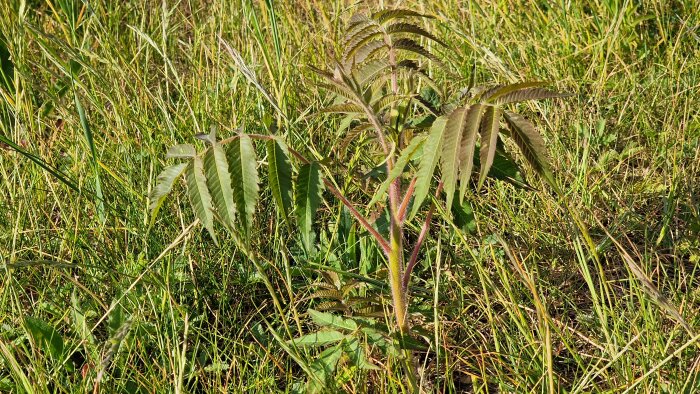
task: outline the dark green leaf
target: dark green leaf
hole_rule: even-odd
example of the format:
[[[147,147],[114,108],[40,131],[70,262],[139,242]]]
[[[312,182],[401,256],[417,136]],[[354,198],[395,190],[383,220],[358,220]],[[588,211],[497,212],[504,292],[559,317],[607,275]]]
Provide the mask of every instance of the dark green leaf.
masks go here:
[[[289,215],[292,211],[293,207],[293,202],[292,169],[287,153],[286,147],[282,142],[275,139],[266,141],[266,145],[268,161],[268,181],[279,212],[287,224],[289,220]]]
[[[312,394],[328,392],[328,389],[333,386],[332,377],[335,371],[338,362],[342,356],[343,352],[343,347],[341,343],[322,352],[314,362],[310,366],[311,373],[314,375],[309,381],[307,385],[307,393]]]
[[[321,200],[322,181],[320,176],[319,165],[315,161],[302,166],[299,171],[297,178],[295,194],[295,210],[298,224],[303,244],[308,251],[313,250],[313,244],[314,236],[312,227],[315,214],[320,204]]]
[[[344,347],[345,351],[348,355],[351,361],[357,368],[367,370],[378,370],[379,368],[368,360],[363,347],[359,340],[357,338],[353,338],[346,342]]]
[[[4,88],[10,94],[14,93],[14,64],[12,63],[10,53],[7,47],[5,37],[0,34],[0,88]]]
[[[63,357],[65,348],[63,339],[56,329],[42,320],[27,315],[24,320],[26,328],[33,340],[34,344],[46,354],[55,360],[60,361]]]
[[[467,199],[460,203],[458,200],[454,200],[451,209],[454,217],[454,221],[455,225],[461,229],[461,230],[470,234],[476,234],[476,221],[471,203]]]

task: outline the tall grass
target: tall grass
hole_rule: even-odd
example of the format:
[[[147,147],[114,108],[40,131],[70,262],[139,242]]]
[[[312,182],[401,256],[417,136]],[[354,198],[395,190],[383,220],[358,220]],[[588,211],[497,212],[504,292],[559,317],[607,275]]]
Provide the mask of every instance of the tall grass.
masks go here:
[[[385,263],[368,235],[352,224],[341,203],[327,192],[315,221],[321,252],[309,259],[290,241],[297,233],[279,220],[270,195],[263,193],[248,240],[264,258],[260,263],[270,286],[233,242],[222,238],[216,247],[206,231],[195,225],[184,194],[166,202],[152,226],[147,202],[167,148],[215,127],[228,137],[241,125],[254,134],[262,119],[277,125],[292,148],[320,162],[337,154],[340,121],[334,116],[307,116],[328,104],[332,96],[315,86],[317,78],[306,65],[324,66],[347,18],[359,5],[340,1],[141,2],[3,1],[0,17],[0,184],[0,392],[286,392],[303,379],[321,350],[284,349],[287,339],[316,330],[306,311],[323,301],[313,296],[325,282],[358,282],[354,295],[375,299],[374,306],[387,305],[391,293],[375,280]],[[434,213],[445,220],[429,234],[415,272],[411,318],[429,348],[415,352],[422,387],[437,392],[639,392],[696,393],[700,388],[699,318],[700,204],[700,121],[697,99],[700,94],[700,5],[695,1],[603,1],[569,2],[414,0],[387,3],[435,15],[434,34],[453,37],[451,67],[478,83],[552,79],[560,90],[576,93],[566,101],[522,105],[520,111],[535,118],[548,143],[563,196],[555,196],[526,167],[517,178],[529,182],[528,189],[491,178],[451,221],[441,208]],[[338,392],[397,392],[403,389],[399,366],[368,346],[369,360],[381,370],[363,370],[342,359],[332,380]],[[352,175],[334,180],[345,195],[368,202],[374,189],[364,140],[351,146],[340,170]],[[221,45],[221,37],[235,48],[270,97],[264,97]],[[592,246],[580,233],[571,211],[590,232]],[[421,228],[407,228],[407,237],[414,241]],[[281,314],[269,295],[271,287],[281,304]]]

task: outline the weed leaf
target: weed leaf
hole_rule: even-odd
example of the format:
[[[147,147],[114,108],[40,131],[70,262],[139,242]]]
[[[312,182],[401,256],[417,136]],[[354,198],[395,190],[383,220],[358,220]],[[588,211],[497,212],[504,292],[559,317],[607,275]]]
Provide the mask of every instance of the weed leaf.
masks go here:
[[[336,329],[340,329],[350,331],[355,331],[358,327],[356,322],[350,319],[346,319],[329,313],[320,312],[309,308],[308,312],[313,321],[320,326],[325,327],[330,327]]]
[[[165,198],[171,191],[176,179],[182,174],[187,166],[187,163],[178,163],[180,164],[173,165],[166,168],[157,176],[156,183],[149,197],[149,207],[151,214],[150,225],[152,226],[160,208],[164,202]]]
[[[31,336],[36,346],[49,356],[55,360],[61,360],[64,353],[64,340],[55,328],[42,320],[27,315],[24,320],[26,328]]]
[[[459,163],[459,182],[460,186],[459,193],[459,202],[462,204],[471,175],[474,162],[474,155],[476,138],[478,134],[483,105],[479,104],[474,104],[468,108],[464,125],[460,144]]]
[[[254,147],[251,138],[245,134],[241,134],[239,138],[234,140],[229,146],[228,152],[229,166],[233,183],[233,194],[239,218],[242,223],[244,233],[248,234],[252,228],[253,217],[259,194],[257,164]]]
[[[308,252],[312,250],[314,237],[312,228],[314,216],[321,202],[321,197],[322,183],[319,171],[319,164],[315,162],[311,162],[302,166],[299,171],[297,178],[295,194],[295,210],[298,224],[304,246]]]
[[[337,342],[341,340],[347,336],[339,331],[333,330],[324,330],[309,334],[287,341],[287,343],[305,347],[307,346],[311,347],[322,346]]]
[[[289,223],[289,215],[293,208],[293,201],[292,194],[293,190],[292,183],[292,168],[286,150],[284,143],[276,139],[266,141],[266,145],[268,164],[268,180],[270,189],[277,206],[279,212],[286,224]]]
[[[213,226],[213,208],[211,196],[206,184],[206,179],[204,173],[203,161],[199,156],[195,156],[187,167],[186,174],[186,180],[188,193],[190,201],[196,216],[212,236],[214,243],[218,245],[218,241]]]
[[[204,164],[208,186],[212,197],[214,206],[223,224],[229,228],[234,228],[236,207],[234,203],[232,185],[232,180],[226,155],[222,145],[217,142],[215,135],[212,135],[211,147],[206,152],[204,158]]]
[[[488,174],[494,159],[496,150],[499,130],[499,119],[502,112],[500,108],[490,106],[486,108],[483,119],[481,123],[481,130],[480,165],[481,163],[480,175],[477,187],[477,191],[481,188]]]
[[[446,127],[447,117],[441,116],[434,121],[423,147],[423,154],[421,158],[416,176],[415,198],[410,216],[411,219],[417,213],[428,194],[435,169],[439,160],[445,127]]]

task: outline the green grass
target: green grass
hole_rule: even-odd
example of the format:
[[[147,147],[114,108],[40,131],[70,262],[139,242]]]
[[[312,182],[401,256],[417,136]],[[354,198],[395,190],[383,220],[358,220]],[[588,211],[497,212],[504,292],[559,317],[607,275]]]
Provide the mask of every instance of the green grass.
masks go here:
[[[306,379],[300,364],[311,364],[318,352],[299,348],[296,362],[267,328],[284,341],[315,329],[305,311],[319,302],[306,298],[318,289],[320,266],[373,279],[385,263],[367,233],[353,227],[339,201],[327,192],[315,225],[322,251],[312,261],[302,256],[295,241],[299,235],[279,218],[267,191],[258,207],[249,237],[284,308],[279,314],[258,271],[229,239],[215,246],[207,232],[196,225],[183,192],[168,200],[151,228],[147,197],[165,163],[165,150],[217,125],[222,139],[242,125],[248,133],[265,133],[262,119],[279,117],[282,134],[291,147],[314,159],[336,158],[339,117],[312,114],[333,99],[316,86],[317,78],[305,65],[324,66],[345,21],[353,12],[352,2],[307,1],[106,2],[2,0],[0,22],[3,77],[0,82],[0,392],[281,392]],[[466,87],[474,64],[477,83],[546,80],[575,96],[521,107],[544,133],[564,196],[558,197],[528,169],[524,171],[535,192],[490,179],[470,200],[477,225],[471,228],[443,220],[430,234],[413,279],[414,322],[432,346],[416,355],[425,390],[439,392],[577,392],[700,393],[700,118],[700,4],[696,1],[597,1],[573,2],[406,0],[399,5],[435,15],[431,30],[452,45],[451,66],[464,79],[453,82]],[[338,389],[350,392],[402,392],[401,366],[375,350],[370,357],[383,371],[360,371],[343,362],[334,379]],[[234,47],[270,94],[269,101],[243,75],[219,42],[219,35]],[[361,176],[336,177],[337,185],[357,201],[371,201]],[[359,142],[342,161],[350,173],[367,173],[370,156]],[[596,256],[579,232],[570,212],[577,214],[598,247]],[[360,291],[376,297],[381,293],[370,279]],[[420,228],[409,228],[409,237],[416,238]],[[669,300],[662,303],[655,288]]]

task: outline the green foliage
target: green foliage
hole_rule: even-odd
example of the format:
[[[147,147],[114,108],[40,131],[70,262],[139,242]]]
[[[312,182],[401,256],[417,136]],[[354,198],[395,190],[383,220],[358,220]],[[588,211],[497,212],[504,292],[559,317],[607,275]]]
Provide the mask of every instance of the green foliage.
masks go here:
[[[266,141],[266,146],[268,165],[268,182],[280,214],[286,223],[289,223],[289,216],[293,209],[292,168],[286,152],[286,146],[282,141],[275,139]]]
[[[696,392],[700,294],[696,267],[700,257],[697,181],[700,177],[698,88],[700,84],[697,4],[688,1],[588,2],[508,1],[509,10],[476,2],[405,0],[400,5],[409,9],[376,11],[374,2],[271,1],[105,2],[27,0],[8,2],[0,15],[0,230],[0,272],[3,278],[0,311],[0,392],[267,392],[271,391],[416,392],[406,380],[413,360],[424,392]],[[220,169],[206,164],[216,158],[211,143],[194,142],[190,136],[207,131],[217,124],[233,193],[238,184],[228,150],[242,132],[252,139],[259,187],[256,203],[237,204],[228,219],[215,189]],[[312,221],[314,253],[305,253],[294,198],[298,171],[307,161],[318,162],[325,192]],[[199,156],[218,246],[190,223],[201,223],[187,195],[187,173]],[[409,338],[401,341],[388,280],[387,254],[392,241],[401,252]],[[427,138],[436,119],[457,119],[463,126],[444,129],[435,167],[417,184]],[[480,173],[481,124],[488,106],[502,109],[490,168]],[[41,320],[62,337],[64,353],[56,357],[25,323],[26,316]],[[344,337],[322,346],[293,347],[288,340],[331,329]],[[513,82],[551,79],[551,86],[576,92],[576,100],[527,101],[562,97],[543,82]],[[93,137],[93,155],[73,97],[76,91]],[[418,185],[428,190],[421,203],[415,204]],[[339,279],[320,279],[318,271],[338,273]],[[95,162],[104,198],[97,199]],[[478,116],[476,131],[465,112]],[[563,194],[539,179],[561,185]],[[97,211],[104,202],[104,223]]]
[[[185,174],[187,182],[187,189],[190,201],[196,216],[200,220],[202,224],[209,232],[215,243],[218,243],[216,234],[214,230],[214,220],[212,198],[207,186],[202,159],[198,156],[194,156],[191,160]]]
[[[228,151],[228,155],[231,166],[231,173],[232,179],[225,180],[229,184],[233,184],[233,191],[239,218],[242,225],[244,234],[249,234],[252,228],[255,209],[259,194],[257,164],[254,147],[251,138],[242,133],[239,138],[233,140],[230,145]]]
[[[206,176],[208,189],[213,197],[212,199],[215,205],[216,211],[224,225],[233,228],[235,222],[236,206],[234,203],[234,195],[229,167],[229,163],[223,148],[216,139],[215,132],[211,132],[209,142],[211,146],[204,155],[204,165],[206,169]],[[239,157],[234,154],[232,160],[234,171],[240,168],[238,162],[241,160],[235,161]],[[237,179],[241,179],[240,173],[234,173]],[[237,203],[241,202],[237,197]],[[229,151],[235,151],[235,148]]]
[[[302,241],[307,251],[312,251],[314,247],[313,245],[314,237],[312,226],[316,211],[320,205],[321,199],[321,192],[323,185],[320,178],[319,165],[316,161],[302,165],[299,171],[295,186],[295,211]]]
[[[24,323],[33,340],[34,344],[42,351],[56,362],[60,361],[64,355],[65,347],[63,339],[56,329],[42,320],[29,316],[24,318]]]

